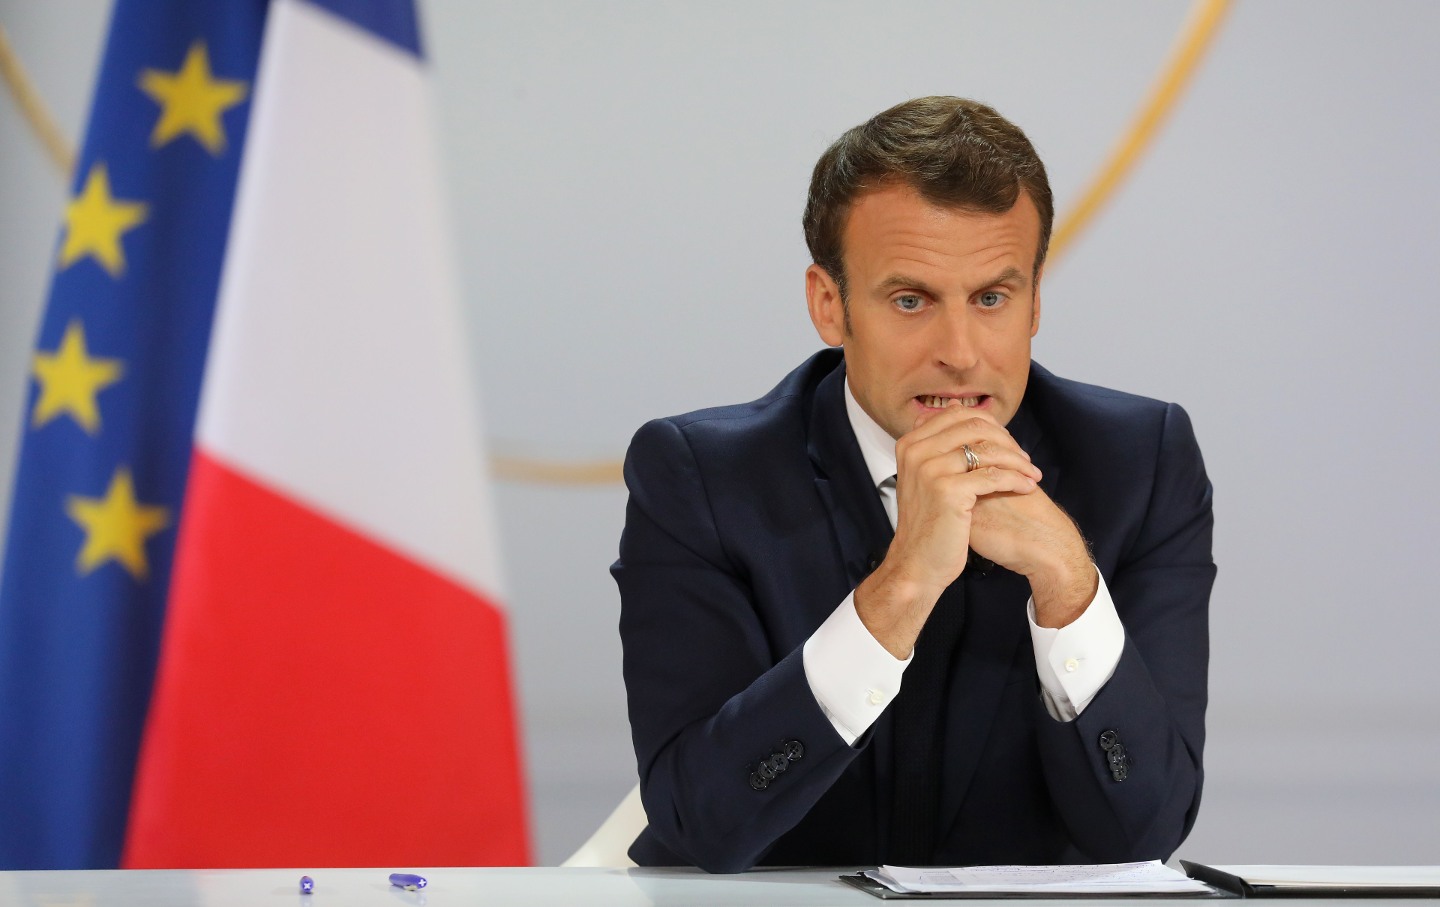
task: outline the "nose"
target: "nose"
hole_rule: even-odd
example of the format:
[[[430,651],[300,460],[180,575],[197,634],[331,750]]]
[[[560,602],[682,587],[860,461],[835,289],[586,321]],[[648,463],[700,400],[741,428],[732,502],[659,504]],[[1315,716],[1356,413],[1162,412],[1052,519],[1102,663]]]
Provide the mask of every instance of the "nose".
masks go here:
[[[947,306],[939,318],[933,320],[932,324],[934,332],[933,343],[934,354],[938,364],[951,370],[965,371],[978,364],[978,338],[975,333],[979,328],[968,306],[951,307]]]

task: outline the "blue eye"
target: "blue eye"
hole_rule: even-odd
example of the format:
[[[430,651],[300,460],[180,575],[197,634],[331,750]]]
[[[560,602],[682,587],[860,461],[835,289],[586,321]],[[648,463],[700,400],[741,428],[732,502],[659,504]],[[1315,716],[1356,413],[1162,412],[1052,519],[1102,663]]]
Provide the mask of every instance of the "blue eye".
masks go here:
[[[991,309],[999,307],[1004,301],[1004,296],[998,292],[992,291],[981,294],[978,299],[978,303],[981,308]]]
[[[893,301],[896,307],[906,312],[914,312],[920,310],[924,304],[924,300],[916,294],[907,294],[895,298]]]

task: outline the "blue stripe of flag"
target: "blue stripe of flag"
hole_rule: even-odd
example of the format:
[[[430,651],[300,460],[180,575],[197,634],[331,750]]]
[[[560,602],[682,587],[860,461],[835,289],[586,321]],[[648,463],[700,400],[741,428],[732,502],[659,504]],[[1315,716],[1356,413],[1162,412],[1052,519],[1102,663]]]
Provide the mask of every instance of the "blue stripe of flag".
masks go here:
[[[323,8],[384,40],[388,41],[418,57],[423,57],[420,40],[418,18],[413,0],[308,0],[313,4]]]

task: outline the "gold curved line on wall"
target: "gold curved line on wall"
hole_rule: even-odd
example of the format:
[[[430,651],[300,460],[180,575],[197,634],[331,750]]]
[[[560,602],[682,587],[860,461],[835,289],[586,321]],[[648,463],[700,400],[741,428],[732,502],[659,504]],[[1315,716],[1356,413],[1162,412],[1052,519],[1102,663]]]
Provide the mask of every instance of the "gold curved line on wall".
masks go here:
[[[621,461],[550,461],[510,456],[492,455],[490,461],[493,478],[503,481],[524,482],[533,484],[580,485],[611,484],[623,481]]]
[[[1077,236],[1088,226],[1098,212],[1111,198],[1121,182],[1129,175],[1138,159],[1151,143],[1160,124],[1174,108],[1210,44],[1231,0],[1197,0],[1190,13],[1180,39],[1146,100],[1125,134],[1082,194],[1078,203],[1062,220],[1052,236],[1049,258],[1053,261],[1064,254]]]
[[[0,75],[16,102],[24,119],[41,144],[52,163],[67,182],[74,171],[74,151],[54,120],[13,49],[4,28],[0,25]]]
[[[1178,41],[1155,84],[1128,129],[1080,197],[1078,204],[1064,216],[1053,234],[1048,258],[1053,262],[1062,256],[1108,201],[1134,167],[1187,86],[1214,37],[1232,0],[1196,0]],[[73,167],[74,153],[49,114],[0,27],[0,72],[26,119],[58,170],[68,181]],[[585,485],[612,484],[622,481],[622,461],[549,461],[498,455],[490,458],[493,477],[502,481],[558,485]]]

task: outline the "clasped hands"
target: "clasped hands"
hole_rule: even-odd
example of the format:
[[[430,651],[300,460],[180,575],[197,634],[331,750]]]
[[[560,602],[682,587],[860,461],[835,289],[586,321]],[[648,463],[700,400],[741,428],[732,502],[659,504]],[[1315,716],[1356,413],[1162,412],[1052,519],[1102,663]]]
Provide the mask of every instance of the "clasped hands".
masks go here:
[[[913,429],[896,442],[898,519],[894,538],[884,560],[854,593],[856,612],[869,631],[895,658],[907,658],[938,597],[965,569],[969,549],[1029,580],[1039,626],[1064,627],[1082,613],[1095,595],[1098,577],[1081,534],[1069,516],[1040,489],[1041,472],[1009,434],[987,411],[954,405],[920,414]],[[980,465],[975,469],[964,453],[967,445]]]

